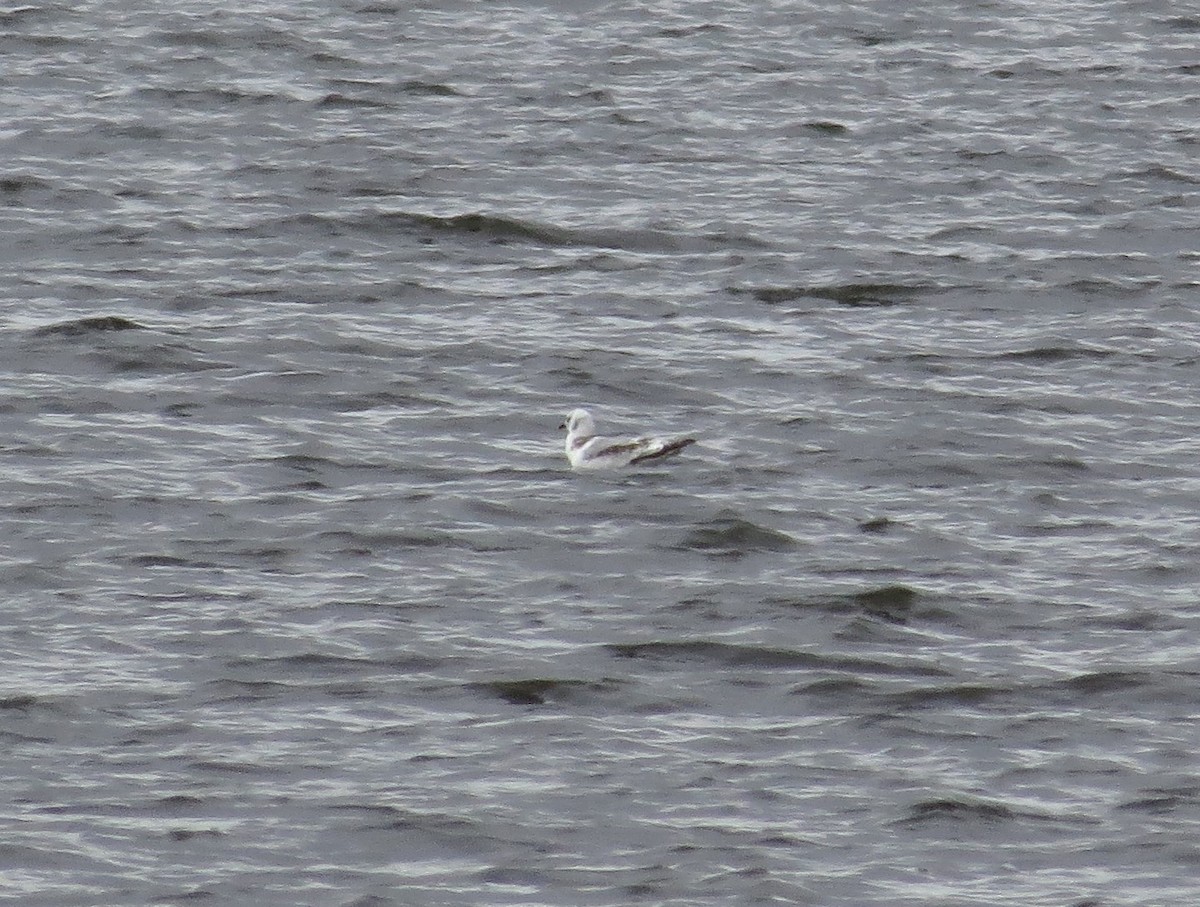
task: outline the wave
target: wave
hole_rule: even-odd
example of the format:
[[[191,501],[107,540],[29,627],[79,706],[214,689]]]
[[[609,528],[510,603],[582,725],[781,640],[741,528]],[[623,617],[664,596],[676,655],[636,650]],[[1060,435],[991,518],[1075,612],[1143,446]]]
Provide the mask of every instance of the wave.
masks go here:
[[[740,289],[731,287],[732,293],[746,293],[758,301],[772,305],[807,299],[830,301],[846,307],[883,307],[909,303],[919,296],[943,291],[941,287],[931,284],[910,284],[886,282],[848,282],[843,283],[758,286]]]
[[[118,314],[104,314],[74,318],[31,329],[27,335],[35,341],[29,345],[40,355],[47,353],[49,348],[61,349],[67,347],[100,363],[112,373],[168,374],[197,372],[230,367],[228,363],[207,358],[197,349],[180,338],[183,331],[153,327]]]
[[[357,219],[355,226],[372,230],[393,233],[396,229],[467,238],[483,238],[494,243],[523,243],[556,247],[581,247],[640,252],[700,252],[724,247],[745,248],[752,247],[761,248],[768,244],[748,234],[721,229],[703,233],[693,233],[661,227],[569,227],[502,214],[470,212],[446,216],[409,212],[379,212]]]
[[[726,643],[712,640],[679,640],[635,643],[613,643],[603,645],[606,651],[621,658],[665,662],[678,662],[741,669],[749,668],[795,670],[823,670],[873,676],[903,676],[946,677],[951,675],[946,670],[929,665],[912,662],[901,663],[849,656],[830,656],[796,649],[771,646]]]
[[[518,680],[495,680],[469,684],[468,688],[499,698],[508,703],[516,705],[543,705],[553,702],[579,699],[581,694],[610,692],[619,686],[619,682],[614,680],[600,680],[602,681],[550,678],[530,678]]]
[[[908,807],[906,816],[894,821],[893,825],[910,829],[935,823],[996,824],[1032,821],[1077,824],[1097,824],[1098,820],[1082,815],[1057,813],[1009,804],[999,800],[961,795],[922,799]]]
[[[752,552],[767,551],[788,551],[800,547],[800,542],[784,532],[764,527],[730,514],[722,514],[686,533],[672,548],[679,550],[697,550],[716,555],[738,557]]]
[[[146,326],[120,315],[102,315],[84,317],[61,322],[34,329],[33,336],[40,337],[83,337],[114,332],[147,330]]]

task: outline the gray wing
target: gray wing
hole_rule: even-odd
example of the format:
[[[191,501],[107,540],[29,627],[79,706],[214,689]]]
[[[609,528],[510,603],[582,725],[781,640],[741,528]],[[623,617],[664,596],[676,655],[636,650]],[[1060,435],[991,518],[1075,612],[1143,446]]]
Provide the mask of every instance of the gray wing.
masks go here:
[[[697,441],[693,438],[683,438],[668,442],[660,448],[632,458],[630,465],[661,459],[675,454]],[[636,447],[636,445],[625,445],[625,447]]]

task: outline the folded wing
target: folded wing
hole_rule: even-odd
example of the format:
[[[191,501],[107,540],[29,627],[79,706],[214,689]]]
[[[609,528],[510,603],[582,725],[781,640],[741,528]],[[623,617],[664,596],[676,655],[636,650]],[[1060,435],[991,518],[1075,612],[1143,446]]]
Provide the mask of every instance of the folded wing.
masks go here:
[[[682,438],[668,441],[655,440],[658,449],[650,449],[633,457],[630,461],[631,465],[665,458],[674,455],[697,441],[693,438]]]
[[[697,441],[692,438],[671,439],[653,438],[638,438],[626,441],[609,442],[604,439],[594,439],[603,443],[589,445],[581,459],[583,464],[595,466],[616,466],[631,465],[659,460],[673,455]]]

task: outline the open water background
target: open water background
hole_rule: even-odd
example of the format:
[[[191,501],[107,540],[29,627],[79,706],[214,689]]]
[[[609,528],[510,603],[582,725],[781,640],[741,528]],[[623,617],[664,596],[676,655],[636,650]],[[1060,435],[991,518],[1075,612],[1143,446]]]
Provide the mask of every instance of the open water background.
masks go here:
[[[24,905],[356,905],[1184,905],[1200,897],[1200,396],[1200,9],[1153,2],[392,2],[80,2],[0,7],[0,665],[0,899]],[[688,431],[702,442],[665,466],[608,477],[569,473],[555,426],[576,404],[592,406],[604,431]]]

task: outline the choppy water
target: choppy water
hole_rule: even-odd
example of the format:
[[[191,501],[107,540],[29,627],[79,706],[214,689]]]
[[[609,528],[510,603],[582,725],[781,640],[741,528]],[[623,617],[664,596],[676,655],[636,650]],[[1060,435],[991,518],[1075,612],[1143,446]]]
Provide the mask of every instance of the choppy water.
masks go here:
[[[464,904],[1178,905],[1200,895],[1199,649],[1200,210],[1200,17],[1170,2],[402,4],[33,3],[0,9],[0,205],[2,533],[0,898],[31,905],[215,904],[354,905]],[[702,442],[666,467],[600,477],[567,472],[556,424],[582,403],[610,430],[689,431]]]

